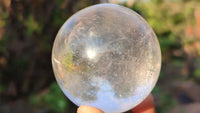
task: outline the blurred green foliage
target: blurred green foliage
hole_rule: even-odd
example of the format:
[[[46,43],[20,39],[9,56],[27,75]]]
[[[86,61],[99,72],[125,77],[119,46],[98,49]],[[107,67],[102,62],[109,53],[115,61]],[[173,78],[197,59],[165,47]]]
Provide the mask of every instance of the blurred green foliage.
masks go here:
[[[63,93],[60,89],[60,88],[57,84],[56,82],[52,82],[50,87],[48,91],[41,95],[32,95],[30,98],[31,103],[38,107],[41,106],[41,102],[44,106],[51,108],[52,111],[60,113],[64,113],[64,112],[68,111],[69,107],[68,99],[67,101],[66,98]]]
[[[4,90],[5,89],[4,86],[0,85],[0,95]]]
[[[24,24],[27,29],[26,33],[28,34],[26,35],[30,37],[34,32],[37,33],[41,33],[42,28],[43,28],[41,23],[40,25],[40,27],[36,20],[33,19],[35,18],[31,15],[26,19],[28,20],[25,20]]]
[[[50,87],[50,92],[46,95],[45,95],[44,99],[48,106],[54,110],[60,112],[64,112],[68,110],[66,109],[69,109],[68,101],[66,99],[63,94],[63,93],[60,89],[60,87],[56,84],[58,83],[52,83]]]
[[[200,79],[200,68],[196,68],[198,69],[195,69],[194,73],[194,77],[197,79]],[[196,63],[197,67],[200,67],[200,59],[197,59]]]
[[[159,86],[155,86],[152,92],[153,95],[157,97],[158,100],[154,100],[159,102],[155,102],[157,103],[156,110],[158,113],[169,113],[171,109],[177,105],[178,104],[176,100],[172,97],[169,95],[164,93]]]

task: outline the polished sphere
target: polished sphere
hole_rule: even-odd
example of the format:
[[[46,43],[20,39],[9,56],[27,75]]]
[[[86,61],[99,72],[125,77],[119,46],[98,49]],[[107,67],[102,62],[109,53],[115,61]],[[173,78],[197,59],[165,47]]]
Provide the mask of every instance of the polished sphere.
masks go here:
[[[150,93],[157,81],[161,64],[161,56],[159,44],[157,38],[152,29],[142,17],[130,9],[118,5],[110,4],[102,4],[96,5],[84,9],[75,14],[67,20],[57,34],[53,47],[52,54],[52,61],[54,73],[58,83],[65,95],[78,106],[83,105],[89,105],[100,109],[107,113],[118,113],[126,111],[134,107],[144,100]]]

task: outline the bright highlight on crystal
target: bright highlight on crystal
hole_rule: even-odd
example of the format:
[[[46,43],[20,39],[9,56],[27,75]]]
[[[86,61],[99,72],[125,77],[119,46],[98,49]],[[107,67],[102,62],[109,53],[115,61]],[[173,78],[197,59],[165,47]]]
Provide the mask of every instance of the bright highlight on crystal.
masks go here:
[[[88,58],[93,59],[94,58],[96,54],[95,51],[94,51],[90,49],[88,49],[87,52]]]
[[[118,5],[108,4],[99,4],[84,9],[75,14],[67,20],[59,31],[54,42],[52,53],[52,61],[54,73],[58,83],[65,95],[78,106],[83,105],[89,105],[100,109],[107,113],[120,113],[129,110],[137,105],[145,99],[151,92],[157,81],[161,64],[161,58],[160,47],[157,38],[152,29],[142,17],[130,9]]]

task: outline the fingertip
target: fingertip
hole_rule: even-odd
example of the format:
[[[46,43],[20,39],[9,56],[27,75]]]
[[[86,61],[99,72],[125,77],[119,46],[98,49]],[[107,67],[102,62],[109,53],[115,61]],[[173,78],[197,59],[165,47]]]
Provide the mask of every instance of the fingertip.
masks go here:
[[[77,113],[105,113],[97,108],[85,105],[80,106],[77,110]]]
[[[152,94],[150,94],[143,102],[131,110],[132,113],[155,113],[155,109],[154,100]]]

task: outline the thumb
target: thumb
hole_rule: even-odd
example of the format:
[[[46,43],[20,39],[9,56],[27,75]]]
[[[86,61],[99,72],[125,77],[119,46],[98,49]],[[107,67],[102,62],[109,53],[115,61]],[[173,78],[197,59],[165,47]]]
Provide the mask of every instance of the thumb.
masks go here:
[[[155,109],[154,102],[152,94],[150,94],[144,101],[137,106],[131,110],[131,113],[156,113]]]
[[[104,113],[104,112],[94,107],[83,105],[79,107],[77,111],[77,113]]]

